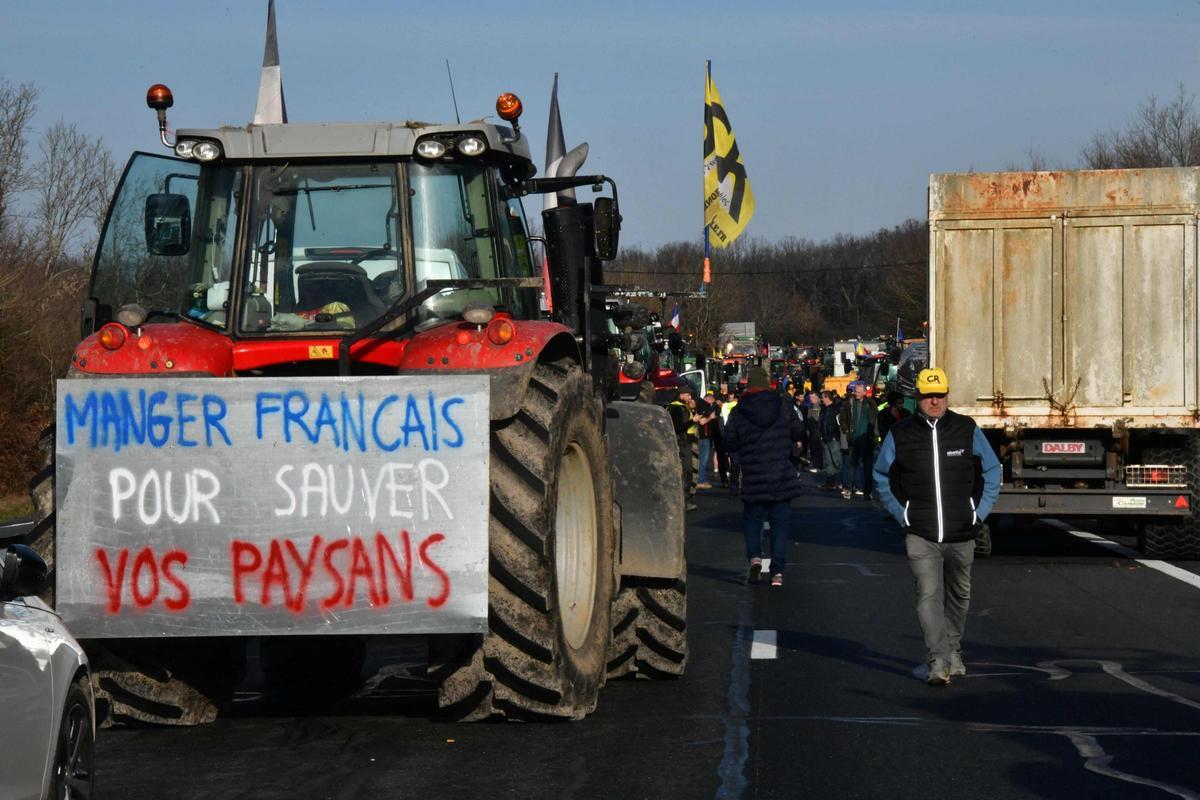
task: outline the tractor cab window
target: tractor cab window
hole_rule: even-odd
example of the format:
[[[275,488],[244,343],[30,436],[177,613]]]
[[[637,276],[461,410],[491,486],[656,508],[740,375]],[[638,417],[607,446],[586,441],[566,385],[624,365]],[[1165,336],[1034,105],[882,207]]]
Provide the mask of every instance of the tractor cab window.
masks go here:
[[[179,315],[216,325],[223,325],[236,226],[240,170],[223,166],[198,164],[164,156],[137,152],[129,161],[110,209],[97,253],[90,295],[97,300],[100,321],[107,321],[120,306],[136,302],[153,314]]]
[[[400,226],[398,166],[394,163],[368,164],[279,165],[256,168],[252,188],[241,329],[247,332],[340,331],[359,329],[383,313],[405,290]]]
[[[412,163],[409,168],[416,283],[433,279],[485,279],[532,274],[522,214],[514,215],[511,205],[504,203],[500,214],[495,213],[496,191],[494,170],[481,163],[451,164],[447,163],[431,164]],[[457,317],[469,302],[481,302],[511,311],[517,316],[527,316],[531,299],[523,292],[495,289],[447,289],[425,302],[421,313],[425,318],[446,319]],[[532,309],[536,312],[536,300],[533,296]]]

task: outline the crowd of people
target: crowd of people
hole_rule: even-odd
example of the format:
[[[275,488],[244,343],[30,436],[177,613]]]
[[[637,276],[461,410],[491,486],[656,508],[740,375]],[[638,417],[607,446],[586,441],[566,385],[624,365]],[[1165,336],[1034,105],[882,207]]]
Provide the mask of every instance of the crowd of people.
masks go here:
[[[743,527],[749,584],[756,584],[768,568],[770,587],[783,587],[790,536],[791,501],[802,493],[801,472],[825,473],[821,489],[840,492],[843,499],[866,498],[877,488],[882,508],[899,524],[916,590],[916,609],[926,648],[926,683],[942,686],[967,673],[961,650],[970,595],[974,540],[999,493],[1001,465],[974,421],[947,409],[948,377],[942,368],[922,369],[916,381],[916,415],[908,412],[900,395],[891,395],[881,404],[862,382],[851,383],[845,399],[832,390],[822,392],[771,387],[766,371],[757,365],[749,369],[746,389],[735,395],[725,386],[694,399],[691,385],[680,381],[679,396],[668,405],[678,441],[688,510],[697,508],[692,498],[697,489],[714,489],[713,476],[743,503]],[[764,554],[763,539],[769,530],[770,555]]]
[[[784,405],[800,422],[800,438],[790,459],[796,470],[825,475],[821,488],[848,499],[868,497],[873,489],[872,466],[878,446],[895,423],[909,416],[901,395],[893,393],[882,403],[870,395],[864,382],[852,382],[844,399],[834,390],[812,391],[806,386],[797,391],[796,384],[773,391],[768,382],[759,387],[752,384],[762,381],[760,375],[738,394],[725,383],[697,398],[691,385],[680,380],[679,396],[668,405],[679,444],[684,481],[690,499],[697,489],[725,488],[733,497],[740,494],[740,467],[726,446],[726,429],[731,412],[746,396],[766,392],[781,398]]]

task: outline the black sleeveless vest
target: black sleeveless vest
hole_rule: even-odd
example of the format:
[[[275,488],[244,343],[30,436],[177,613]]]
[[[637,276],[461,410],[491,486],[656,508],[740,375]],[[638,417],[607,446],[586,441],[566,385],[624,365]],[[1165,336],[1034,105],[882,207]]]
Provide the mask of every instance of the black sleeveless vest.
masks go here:
[[[975,511],[982,493],[982,466],[972,451],[976,425],[971,418],[949,410],[936,421],[918,414],[895,423],[890,431],[897,452],[889,473],[892,492],[905,507],[906,531],[936,542],[960,542],[974,539],[977,520]]]

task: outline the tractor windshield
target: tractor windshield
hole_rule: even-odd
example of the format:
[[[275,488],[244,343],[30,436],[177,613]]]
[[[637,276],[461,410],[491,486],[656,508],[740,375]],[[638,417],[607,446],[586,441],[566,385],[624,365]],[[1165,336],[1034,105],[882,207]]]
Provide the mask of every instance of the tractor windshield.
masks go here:
[[[216,165],[207,166],[139,152],[129,162],[110,211],[96,256],[90,295],[97,300],[100,320],[108,320],[121,305],[136,303],[155,314],[179,315],[216,325],[223,325],[234,252],[241,168]]]
[[[391,163],[286,165],[257,168],[254,173],[244,292],[242,329],[247,332],[338,331],[361,329],[426,280],[494,278],[532,274],[519,200],[504,198],[502,185],[493,185],[495,171],[482,164],[407,164]],[[488,289],[448,289],[425,302],[418,313],[420,320],[457,318],[469,301],[508,308],[525,305],[518,293]],[[406,265],[405,233],[411,233],[413,265]],[[407,192],[397,190],[407,182]]]
[[[534,274],[519,195],[488,163],[312,162],[252,165],[204,164],[141,153],[131,159],[112,207],[96,259],[91,293],[101,322],[111,318],[119,306],[136,302],[152,312],[181,317],[223,328],[234,324],[241,333],[346,332],[364,327],[428,280],[530,277]],[[416,313],[417,323],[456,318],[469,302],[482,302],[527,319],[539,313],[534,289],[447,289],[426,301]]]

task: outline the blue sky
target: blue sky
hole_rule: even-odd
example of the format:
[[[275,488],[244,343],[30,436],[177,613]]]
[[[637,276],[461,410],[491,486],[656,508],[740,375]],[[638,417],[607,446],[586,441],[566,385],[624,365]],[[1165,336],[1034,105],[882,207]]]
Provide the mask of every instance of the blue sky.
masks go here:
[[[1200,2],[1177,0],[1138,2],[722,2],[499,3],[462,0],[451,3],[277,0],[281,62],[292,121],[453,120],[443,59],[450,58],[464,120],[492,113],[496,94],[515,90],[526,104],[525,128],[540,167],[552,73],[560,72],[560,98],[567,144],[591,143],[587,169],[610,174],[620,183],[625,243],[652,245],[700,237],[703,73],[707,57],[727,107],[758,203],[749,234],[769,240],[865,232],[924,215],[929,172],[1000,169],[1034,151],[1069,166],[1093,132],[1121,126],[1148,95],[1171,96],[1180,81],[1190,93],[1200,86]],[[247,122],[253,113],[265,24],[266,0],[215,3],[135,0],[36,2],[0,1],[0,74],[12,82],[35,81],[41,89],[38,129],[62,118],[105,140],[119,161],[134,149],[160,150],[144,91],[152,82],[166,82],[175,92],[172,126],[195,127]]]

